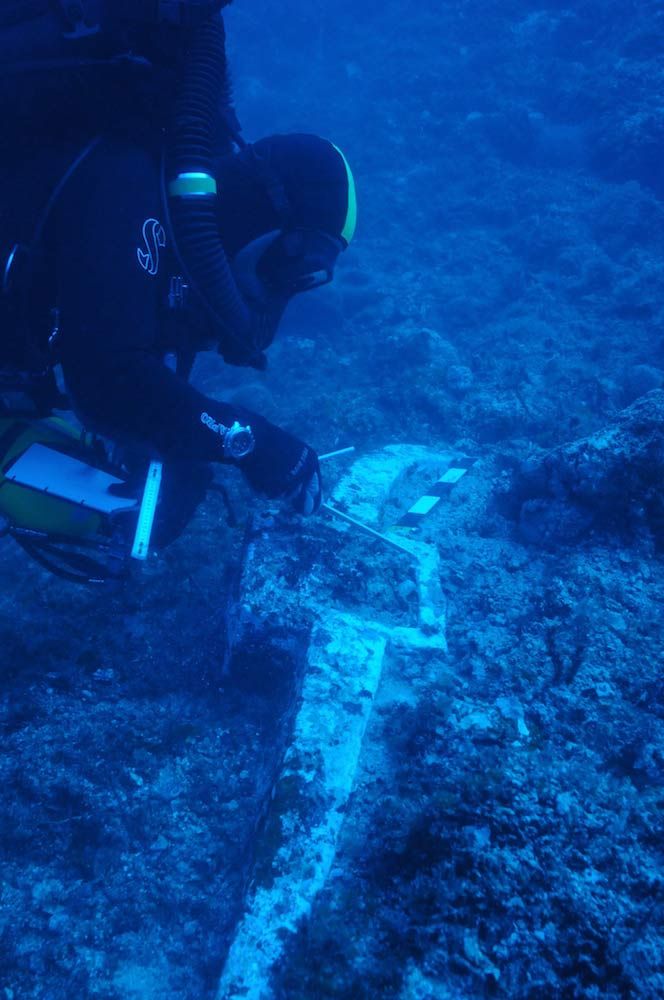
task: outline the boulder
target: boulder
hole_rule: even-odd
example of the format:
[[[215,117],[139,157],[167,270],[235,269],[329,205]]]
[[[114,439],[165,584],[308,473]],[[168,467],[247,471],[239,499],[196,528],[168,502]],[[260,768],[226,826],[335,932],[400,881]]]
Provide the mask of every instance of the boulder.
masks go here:
[[[549,546],[574,542],[594,530],[614,533],[624,536],[649,535],[661,546],[664,541],[664,390],[658,389],[648,393],[619,414],[613,423],[591,435],[555,449],[519,471],[513,493],[521,538],[528,543]]]

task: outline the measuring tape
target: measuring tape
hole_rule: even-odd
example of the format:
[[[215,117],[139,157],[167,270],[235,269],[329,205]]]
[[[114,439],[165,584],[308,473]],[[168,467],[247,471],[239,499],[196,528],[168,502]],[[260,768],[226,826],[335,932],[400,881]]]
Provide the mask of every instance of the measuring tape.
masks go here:
[[[134,541],[131,553],[132,558],[139,560],[145,560],[148,554],[155,513],[159,496],[162,474],[162,462],[152,461],[149,467],[144,489]]]

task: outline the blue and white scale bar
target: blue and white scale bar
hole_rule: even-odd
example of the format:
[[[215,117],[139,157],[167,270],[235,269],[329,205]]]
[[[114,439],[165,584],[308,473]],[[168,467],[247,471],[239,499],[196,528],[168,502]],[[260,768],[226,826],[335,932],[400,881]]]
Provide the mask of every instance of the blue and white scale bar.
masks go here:
[[[459,458],[452,462],[446,471],[432,487],[412,505],[410,509],[397,521],[394,527],[398,529],[414,529],[420,526],[422,519],[428,515],[464,476],[472,466],[476,460],[469,458]]]

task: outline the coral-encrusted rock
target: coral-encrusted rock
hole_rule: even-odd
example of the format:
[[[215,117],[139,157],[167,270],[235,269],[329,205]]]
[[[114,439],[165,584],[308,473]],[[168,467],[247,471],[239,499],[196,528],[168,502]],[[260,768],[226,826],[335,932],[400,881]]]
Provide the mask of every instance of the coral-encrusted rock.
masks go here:
[[[642,397],[619,415],[614,424],[590,436],[555,450],[522,475],[515,492],[519,502],[519,531],[524,541],[547,546],[577,540],[592,528],[636,535],[648,531],[661,545],[664,539],[664,390],[655,390]]]
[[[636,180],[650,187],[659,195],[664,191],[659,151],[664,133],[664,113],[660,107],[648,108],[638,107],[626,112],[617,121],[615,114],[607,115],[601,120],[594,137],[595,152],[592,163],[600,174],[619,180]]]

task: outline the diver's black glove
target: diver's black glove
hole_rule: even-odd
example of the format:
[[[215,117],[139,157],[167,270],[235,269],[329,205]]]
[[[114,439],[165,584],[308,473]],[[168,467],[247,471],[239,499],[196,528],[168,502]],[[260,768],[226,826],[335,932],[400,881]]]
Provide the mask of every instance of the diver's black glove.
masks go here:
[[[265,420],[251,422],[255,438],[255,447],[251,454],[238,463],[252,488],[270,498],[285,497],[290,499],[298,513],[308,515],[318,510],[322,501],[321,479],[318,458],[315,451],[298,438]]]

